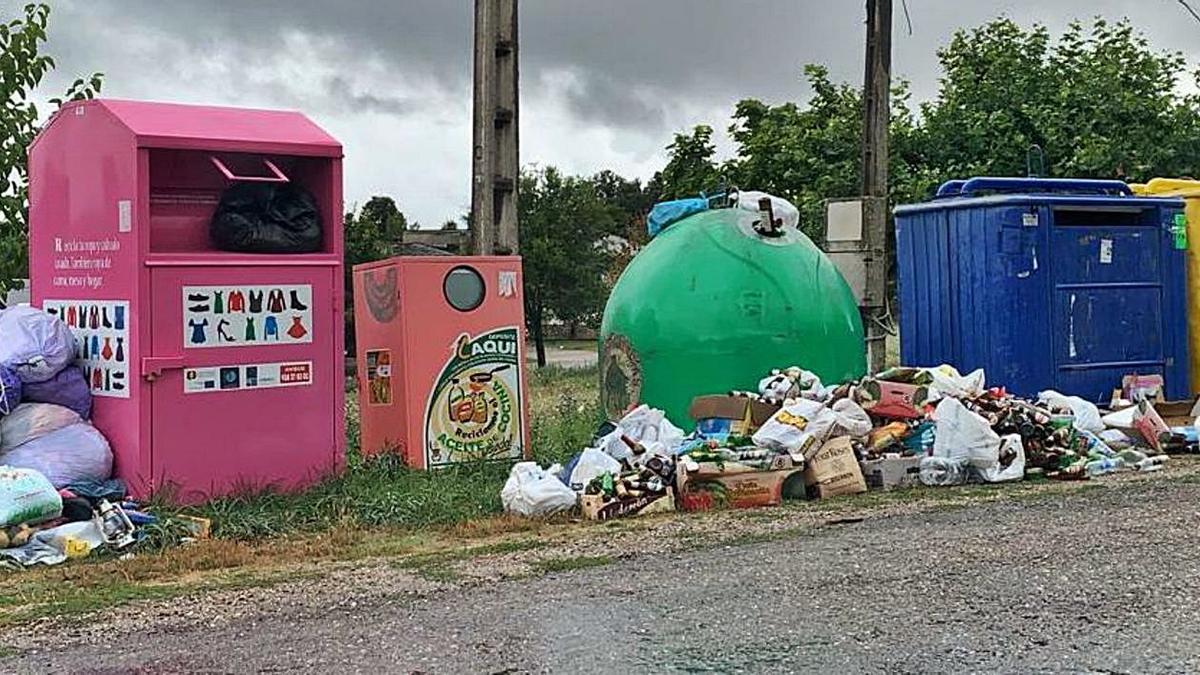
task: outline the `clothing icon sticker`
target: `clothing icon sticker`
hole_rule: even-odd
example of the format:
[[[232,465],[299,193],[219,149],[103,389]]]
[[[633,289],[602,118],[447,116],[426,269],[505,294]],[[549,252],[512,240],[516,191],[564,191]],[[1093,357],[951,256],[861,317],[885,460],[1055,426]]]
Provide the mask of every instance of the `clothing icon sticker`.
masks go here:
[[[184,348],[232,348],[263,345],[312,343],[313,339],[313,293],[311,285],[286,285],[256,286],[235,284],[222,286],[183,286],[181,297],[183,312],[182,340]],[[84,319],[90,321],[90,312]],[[104,316],[97,318],[103,323]]]
[[[76,363],[83,371],[85,380],[93,396],[104,397],[128,398],[128,363],[133,344],[129,335],[129,302],[109,300],[60,300],[48,299],[43,302],[43,310],[59,317],[71,330],[76,339]]]
[[[499,296],[507,298],[515,297],[517,289],[517,275],[516,271],[510,270],[501,270],[498,274],[498,282],[497,287]]]
[[[292,326],[287,330],[288,335],[294,339],[299,340],[307,336],[308,331],[303,324],[303,317],[299,316],[294,316]]]
[[[208,319],[201,320],[203,321],[190,320],[188,324],[191,330],[191,336],[190,340],[193,345],[204,345],[207,341],[206,329],[209,324]]]

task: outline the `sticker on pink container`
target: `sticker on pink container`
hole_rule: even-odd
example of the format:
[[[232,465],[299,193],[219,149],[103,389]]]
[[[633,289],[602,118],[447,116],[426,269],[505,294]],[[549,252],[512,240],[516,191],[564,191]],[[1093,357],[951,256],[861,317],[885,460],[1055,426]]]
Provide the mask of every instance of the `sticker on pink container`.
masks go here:
[[[313,381],[313,362],[303,362],[248,364],[184,369],[184,394],[242,391],[311,385]]]
[[[131,319],[128,300],[60,300],[46,299],[42,304],[44,311],[56,316],[68,325],[76,339],[76,363],[82,370],[93,396],[115,398],[130,398],[129,363],[132,358],[129,326]]]
[[[222,348],[309,343],[313,342],[312,299],[312,285],[276,285],[272,286],[186,286],[182,288],[183,318],[182,335],[185,348]]]
[[[431,391],[425,417],[425,442],[426,466],[430,468],[461,462],[492,460],[519,459],[523,453],[522,415],[519,352],[520,330],[516,327],[504,327],[473,337],[463,333],[451,347],[451,353]]]

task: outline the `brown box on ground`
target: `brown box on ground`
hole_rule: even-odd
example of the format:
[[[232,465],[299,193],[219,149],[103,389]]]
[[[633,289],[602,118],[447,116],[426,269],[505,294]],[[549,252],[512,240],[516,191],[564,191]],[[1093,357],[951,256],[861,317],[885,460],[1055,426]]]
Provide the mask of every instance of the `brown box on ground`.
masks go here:
[[[913,487],[919,485],[919,467],[922,456],[883,458],[861,462],[860,466],[867,486],[871,489],[887,489]]]
[[[830,440],[808,455],[804,476],[809,496],[821,499],[842,495],[857,494],[867,491],[867,486],[855,454],[850,437],[839,437]]]
[[[1195,401],[1174,401],[1155,404],[1155,408],[1163,420],[1169,427],[1180,426],[1190,426],[1200,412],[1200,398]]]
[[[702,511],[720,507],[741,508],[751,508],[782,504],[784,486],[790,477],[802,478],[802,470],[793,465],[787,456],[777,457],[772,470],[760,470],[733,463],[719,464],[712,462],[701,462],[696,471],[687,471],[681,462],[677,470],[676,482],[681,511]]]
[[[689,408],[689,414],[696,422],[714,421],[708,424],[701,424],[701,431],[708,433],[725,432],[740,436],[746,436],[751,434],[765,423],[780,407],[745,397],[724,395],[709,395],[694,398]]]
[[[668,488],[665,495],[649,496],[623,500],[615,499],[607,499],[602,495],[583,495],[580,499],[580,506],[584,517],[593,520],[602,521],[617,518],[658,513],[673,512],[675,508],[674,490]]]

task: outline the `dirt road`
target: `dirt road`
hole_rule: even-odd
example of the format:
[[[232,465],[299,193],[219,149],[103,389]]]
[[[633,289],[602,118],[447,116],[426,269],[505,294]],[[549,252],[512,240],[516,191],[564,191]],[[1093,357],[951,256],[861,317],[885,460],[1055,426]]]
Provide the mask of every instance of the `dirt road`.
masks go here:
[[[311,672],[828,672],[1176,672],[1200,670],[1194,627],[1200,624],[1200,563],[1197,556],[1200,483],[1195,474],[976,502],[868,509],[812,519],[777,509],[773,520],[792,521],[788,527],[716,546],[678,529],[680,517],[609,539],[633,551],[644,537],[656,537],[645,552],[612,561],[595,557],[560,558],[537,573],[506,574],[503,568],[529,552],[461,560],[457,577],[440,583],[385,565],[372,572],[357,569],[268,591],[147,606],[59,631],[51,623],[8,637],[18,655],[0,660],[2,672],[180,673]],[[770,512],[730,515],[749,532],[771,520]],[[677,544],[652,552],[668,538]]]

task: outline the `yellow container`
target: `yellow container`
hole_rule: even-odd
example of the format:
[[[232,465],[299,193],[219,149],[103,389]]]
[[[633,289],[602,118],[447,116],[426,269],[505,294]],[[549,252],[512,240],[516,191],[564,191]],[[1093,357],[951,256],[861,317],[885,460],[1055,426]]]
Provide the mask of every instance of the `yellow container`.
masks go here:
[[[1153,178],[1147,183],[1129,185],[1135,194],[1144,196],[1175,197],[1183,198],[1185,202],[1186,235],[1189,242],[1200,242],[1200,181],[1187,179]],[[1193,394],[1200,392],[1200,249],[1200,244],[1188,246],[1187,261],[1188,334],[1190,383]]]

